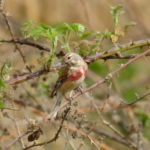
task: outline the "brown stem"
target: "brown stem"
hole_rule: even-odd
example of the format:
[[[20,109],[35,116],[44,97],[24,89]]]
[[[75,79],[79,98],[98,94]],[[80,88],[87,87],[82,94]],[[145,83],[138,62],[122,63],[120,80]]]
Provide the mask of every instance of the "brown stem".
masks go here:
[[[63,124],[69,111],[70,111],[70,107],[68,108],[64,111],[64,117],[63,115],[62,120],[60,124],[59,128],[56,133],[54,137],[51,139],[47,141],[36,144],[31,145],[23,149],[24,150],[31,149],[29,148],[36,147],[48,144],[53,142],[57,140],[61,131],[61,130],[63,126]]]

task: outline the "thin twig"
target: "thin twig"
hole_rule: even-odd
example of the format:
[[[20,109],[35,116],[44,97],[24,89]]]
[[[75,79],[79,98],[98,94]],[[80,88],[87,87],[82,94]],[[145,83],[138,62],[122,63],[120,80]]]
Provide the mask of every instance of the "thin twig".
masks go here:
[[[32,131],[30,131],[26,130],[28,131],[21,133],[23,134],[19,134],[21,135],[16,138],[11,142],[4,148],[1,150],[7,150],[18,141],[24,136],[29,133]]]
[[[1,13],[4,19],[9,31],[11,36],[13,40],[15,40],[15,36],[13,32],[12,28],[8,19],[7,15],[3,10]],[[16,44],[18,43],[14,43],[15,47],[18,51],[23,61],[26,66],[26,67],[29,71],[30,73],[31,71],[30,67],[26,64],[26,60],[24,54],[22,52],[20,47],[18,47],[20,46]]]
[[[91,126],[85,126],[85,129],[89,130],[89,129],[93,132],[100,135],[100,136],[104,136],[109,139],[113,140],[122,144],[128,146],[128,141],[127,141],[124,139],[116,135],[111,134],[106,131],[98,129],[98,128]],[[71,130],[72,131],[76,131],[77,133],[86,137],[90,139],[88,140],[98,140],[93,138],[95,137],[90,136],[86,136],[88,135],[84,132],[82,131],[84,130],[80,130],[75,127],[74,127],[71,125],[64,123],[63,126],[67,129]],[[7,147],[10,147],[14,144],[19,140],[19,137],[17,137],[14,141],[10,143]],[[27,134],[31,132],[31,131],[26,132],[28,133],[23,132],[25,133],[21,134],[21,138],[22,137]],[[48,114],[44,112],[39,112],[39,114],[44,113],[44,117],[45,116]],[[101,144],[100,147],[103,147],[103,145],[104,144],[100,143]],[[3,150],[9,150],[5,148],[4,148]],[[96,141],[97,143],[99,142],[97,141]],[[37,111],[39,111],[38,109]],[[68,121],[70,121],[69,119]],[[97,145],[99,145],[98,143]],[[97,130],[99,131],[96,131]]]
[[[58,64],[54,66],[49,69],[45,67],[35,72],[29,73],[22,75],[19,76],[14,79],[10,79],[9,81],[6,81],[6,83],[13,86],[28,80],[33,79],[36,77],[37,77],[45,73],[47,73],[51,71],[55,71],[60,69],[64,66],[63,65],[59,63],[60,64]]]
[[[31,46],[37,48],[37,49],[49,52],[50,50],[51,49],[47,46],[40,44],[36,42],[30,41],[26,39],[20,38],[17,38],[13,39],[1,39],[0,42],[3,43],[18,43],[18,44]]]
[[[144,56],[150,53],[150,49],[138,55],[132,59],[131,58],[128,62],[127,60],[127,63],[123,64],[117,69],[114,71],[110,73],[104,78],[99,81],[88,88],[84,90],[81,92],[76,93],[71,99],[71,101],[75,101],[76,98],[84,94],[85,93],[90,91],[96,87],[104,83],[108,80],[110,79],[115,75],[126,67],[130,64]],[[53,116],[53,114],[57,112],[63,108],[70,103],[68,101],[63,104],[57,109],[56,109],[51,113],[45,117],[45,118],[38,122],[38,124],[41,124],[43,121],[48,120]],[[37,76],[39,73],[38,71]]]
[[[53,138],[47,141],[36,144],[34,144],[23,149],[24,150],[30,149],[30,148],[44,145],[51,143],[57,140],[61,131],[61,130],[63,126],[63,124],[69,111],[70,111],[70,107],[68,107],[64,112],[64,116],[62,117],[62,121],[61,122],[58,130]]]
[[[122,70],[135,61],[146,55],[150,53],[150,49],[138,55],[132,59],[130,59],[127,63],[123,64],[117,69],[114,71],[110,73],[103,79],[94,84],[88,88],[82,91],[82,93],[80,92],[76,93],[70,100],[65,102],[57,109],[56,109],[48,115],[39,121],[38,121],[36,125],[38,126],[39,125],[46,121],[51,119],[51,118],[54,114],[62,109],[67,106],[70,102],[70,101],[74,101],[78,101],[77,100],[76,98],[82,95],[87,92],[91,91],[92,90],[96,87],[104,83],[110,79],[115,75],[119,73]],[[25,130],[23,134],[26,134],[27,133],[27,129],[26,132]]]
[[[129,142],[123,138],[120,137],[109,133],[100,129],[93,127],[88,126],[87,129],[89,129],[95,133],[100,135],[103,136],[104,136],[110,139],[118,142],[124,145],[128,146],[132,148],[137,149],[137,147],[135,147]]]
[[[15,36],[13,32],[10,24],[6,14],[5,12],[2,12],[3,17],[5,21],[9,31],[13,40],[15,40]],[[26,63],[25,57],[21,51],[21,50],[17,44],[15,42],[15,46],[16,48],[19,52],[25,64],[25,61]]]
[[[22,139],[22,136],[20,132],[20,129],[16,120],[16,119],[8,116],[8,118],[12,120],[14,122],[17,132],[19,138],[15,138],[18,139],[18,140],[20,143],[23,149],[24,147],[24,143]],[[7,146],[7,147],[2,150],[6,150],[10,148],[10,146]],[[16,113],[15,116],[16,118]]]
[[[118,51],[123,51],[139,47],[146,46],[150,45],[150,39],[146,39],[148,40],[143,40],[137,41],[131,44],[132,43],[123,44],[125,45],[120,46],[120,50],[119,48],[114,48],[100,53],[94,54],[96,55],[89,56],[83,59],[88,63],[90,63],[98,59],[105,59],[103,60],[112,59],[129,59],[134,58],[139,55],[138,54],[134,55],[121,56],[117,55],[116,55]],[[57,70],[61,68],[61,66],[55,65],[58,67],[53,67],[47,71],[48,70],[44,68],[32,73],[30,73],[20,76],[15,79],[12,79],[6,82],[8,83],[6,84],[15,85],[23,82],[34,78],[39,76],[52,70],[54,69],[52,68],[57,68],[54,70]],[[43,45],[38,45],[40,47],[43,49],[48,50],[48,49],[42,46]],[[150,56],[149,52],[148,54],[144,55],[146,56]],[[33,44],[32,46],[35,44],[31,43]],[[37,44],[36,46],[34,47],[37,47]]]
[[[140,48],[144,46],[149,46],[150,44],[150,39],[145,39],[147,40],[141,40],[133,42],[131,42],[118,46],[120,47],[115,47],[109,50],[104,51],[99,53],[94,54],[96,55],[89,56],[86,58],[85,59],[86,62],[92,62],[98,59],[102,59],[109,58],[109,57],[117,55],[118,52],[123,52],[128,50],[132,50],[138,48]],[[120,55],[119,57],[121,58]]]
[[[110,73],[103,79],[102,79],[88,88],[84,90],[81,92],[76,93],[70,100],[71,101],[77,101],[76,98],[82,95],[87,92],[91,91],[92,90],[98,86],[104,83],[110,79],[115,75],[118,73],[130,64],[139,59],[142,57],[143,57],[147,54],[150,53],[150,49],[138,55],[134,58],[129,60],[127,63],[123,64],[117,69],[114,71]],[[59,108],[55,110],[51,113],[38,123],[39,124],[41,124],[43,121],[51,119],[51,118],[53,115],[54,114],[59,111],[71,102],[68,101],[66,102],[59,107]]]
[[[117,109],[119,109],[129,107],[134,105],[140,101],[142,100],[149,95],[150,95],[150,91],[147,92],[140,97],[135,100],[131,103],[127,104],[122,104],[118,106],[117,105]]]
[[[140,40],[123,44],[118,47],[115,47],[109,50],[104,51],[91,56],[87,56],[85,59],[86,62],[90,62],[89,63],[94,61],[98,59],[107,59],[105,60],[110,59],[129,59],[135,57],[135,55],[130,55],[124,56],[114,55],[117,54],[119,52],[121,52],[133,49],[142,47],[147,46],[149,46],[150,44],[150,39],[143,39],[145,40]],[[45,46],[41,44],[31,41],[30,41],[26,39],[14,38],[16,39],[0,39],[0,42],[5,43],[19,43],[17,44],[32,46],[39,49],[39,50],[43,50],[49,52],[50,50],[48,46]]]

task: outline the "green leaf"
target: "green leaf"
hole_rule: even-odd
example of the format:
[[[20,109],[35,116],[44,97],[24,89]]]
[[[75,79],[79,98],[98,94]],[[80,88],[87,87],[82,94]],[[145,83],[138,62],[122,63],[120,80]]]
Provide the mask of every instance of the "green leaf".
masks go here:
[[[45,36],[49,37],[49,32],[47,31],[46,33],[47,28],[46,30],[41,26],[37,26],[35,27],[29,32],[27,36],[29,37],[33,37],[36,41],[42,34],[44,35],[45,33]]]
[[[35,22],[32,20],[28,21],[27,23],[23,24],[23,27],[21,29],[22,32],[26,37],[27,35],[29,31],[29,30],[33,24]]]
[[[4,94],[0,92],[0,98],[1,100],[4,96]]]
[[[83,32],[81,39],[85,39],[95,33],[92,31],[84,33]]]
[[[6,86],[3,80],[0,78],[0,88],[5,88]]]
[[[122,5],[118,4],[117,6],[113,7],[111,7],[111,11],[113,18],[114,25],[117,26],[118,24],[118,19],[120,15],[120,14],[123,12],[119,10],[122,8]]]
[[[140,113],[138,117],[139,117],[139,119],[145,122],[149,119],[148,115],[147,114],[143,112],[144,113]]]
[[[4,103],[2,102],[0,102],[0,109],[3,109],[4,107]]]
[[[70,25],[66,23],[62,23],[64,24],[60,24],[60,25],[56,27],[56,31],[59,33],[62,33],[67,31],[71,31],[72,29]]]
[[[25,27],[29,27],[35,22],[33,20],[30,20],[26,23],[22,25]]]
[[[76,32],[74,33],[76,33],[80,36],[82,36],[85,30],[85,27],[81,24],[75,23],[71,25],[72,30]]]
[[[112,34],[107,28],[104,32],[104,33],[101,34],[102,38],[107,38],[111,36]]]

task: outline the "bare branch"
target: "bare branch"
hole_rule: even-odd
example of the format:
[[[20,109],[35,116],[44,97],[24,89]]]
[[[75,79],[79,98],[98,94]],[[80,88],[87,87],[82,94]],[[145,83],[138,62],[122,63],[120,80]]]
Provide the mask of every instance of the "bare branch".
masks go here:
[[[18,44],[31,46],[39,49],[40,50],[46,51],[49,52],[50,50],[51,49],[47,46],[45,46],[36,42],[30,41],[26,39],[17,38],[15,39],[8,39],[10,40],[5,39],[1,39],[0,42],[3,43],[18,43]]]
[[[142,100],[149,95],[150,95],[150,91],[147,92],[135,100],[131,103],[127,104],[120,104],[118,107],[117,105],[117,109],[125,108],[130,107],[134,105],[140,101]]]
[[[138,40],[140,41],[131,42],[121,45],[118,47],[113,48],[109,50],[104,51],[100,53],[96,53],[95,55],[89,56],[86,58],[85,57],[86,62],[92,62],[98,59],[104,59],[108,57],[112,56],[118,53],[119,52],[123,52],[129,50],[136,49],[134,48],[139,48],[145,46],[149,46],[150,44],[150,39],[145,39],[147,40]]]
[[[130,43],[125,44],[121,46],[119,47],[121,48],[115,48],[99,53],[94,54],[96,55],[88,56],[85,58],[83,59],[88,63],[90,63],[98,59],[105,59],[103,60],[112,59],[129,59],[134,58],[138,56],[138,54],[134,55],[121,56],[117,55],[118,52],[123,51],[129,50],[140,47],[145,46],[146,46],[150,45],[150,39],[145,39],[147,40],[142,40]],[[39,76],[52,70],[54,69],[52,68],[56,68],[55,70],[59,69],[62,67],[58,65],[55,65],[58,67],[55,67],[55,66],[48,70],[44,68],[32,73],[27,74],[20,76],[15,79],[11,79],[10,81],[7,81],[8,84],[15,85],[23,82],[34,78]],[[49,51],[50,50],[46,47],[39,44],[30,42],[25,40],[26,39],[18,40],[17,38],[16,43],[17,41],[21,44],[22,43],[32,46],[31,45],[41,50]],[[150,54],[149,53],[144,56],[150,56]],[[15,40],[10,40],[10,42],[13,41]],[[6,41],[4,40],[0,40],[1,41]]]
[[[1,13],[4,19],[9,31],[11,36],[14,41],[15,39],[15,35],[14,34],[11,26],[6,13],[3,11]],[[26,67],[29,71],[30,73],[31,71],[30,67],[26,64],[26,60],[24,54],[22,52],[20,47],[18,47],[20,46],[16,44],[18,43],[14,43],[15,47],[18,51],[20,55],[21,56],[23,61],[26,66]]]
[[[45,73],[49,73],[47,72],[58,70],[64,66],[60,64],[57,64],[56,66],[49,68],[51,69],[46,68],[46,67],[39,70],[35,72],[29,73],[22,75],[19,76],[14,79],[12,79],[8,81],[5,82],[8,84],[14,86],[15,85],[23,82],[34,78],[39,76]]]
[[[115,135],[109,133],[105,131],[101,130],[97,128],[95,128],[88,126],[87,129],[89,129],[95,133],[105,137],[109,139],[113,140],[127,146],[133,148],[133,149],[137,149],[138,148],[134,146],[129,142],[125,139]]]
[[[110,73],[103,79],[102,79],[88,88],[84,90],[81,92],[79,92],[73,96],[70,100],[71,101],[75,101],[76,98],[82,95],[87,92],[91,91],[92,90],[96,87],[104,83],[108,80],[110,79],[115,75],[126,67],[130,64],[139,59],[142,57],[146,56],[145,55],[150,53],[150,49],[138,55],[134,58],[129,60],[127,63],[123,64],[117,69],[114,71]],[[57,109],[50,114],[43,119],[45,120],[41,120],[38,124],[42,123],[43,121],[48,120],[52,117],[54,113],[58,112],[59,110],[63,108],[71,102],[68,101],[66,102],[60,106],[61,107]]]
[[[30,149],[30,148],[44,145],[51,143],[57,140],[61,131],[61,130],[63,126],[63,124],[69,111],[70,111],[70,107],[68,107],[64,112],[64,116],[62,117],[62,121],[61,122],[58,130],[53,138],[47,141],[41,143],[35,144],[34,144],[23,149],[24,150]]]
[[[143,40],[142,40],[131,42],[124,44],[120,45],[119,47],[115,47],[109,50],[104,51],[91,56],[87,56],[85,59],[86,62],[90,62],[89,63],[94,61],[98,59],[129,59],[134,57],[134,55],[122,56],[122,57],[118,55],[114,55],[117,54],[119,52],[123,52],[129,50],[135,49],[136,48],[140,48],[145,46],[149,46],[150,44],[150,39],[145,39]],[[51,50],[47,47],[49,46],[45,46],[36,42],[30,41],[26,39],[14,38],[16,39],[0,39],[0,42],[7,43],[17,43],[23,45],[27,45],[35,47],[39,49],[39,50],[43,50],[48,52]]]
[[[11,142],[4,148],[1,150],[7,150],[18,141],[24,136],[29,133],[32,132],[27,130],[28,131],[24,132],[21,134]]]
[[[15,36],[13,32],[10,24],[6,14],[5,12],[2,12],[3,17],[5,21],[9,31],[13,40],[15,39]],[[26,63],[25,57],[21,51],[21,50],[17,44],[15,44],[16,49],[18,50],[25,64],[25,61]]]

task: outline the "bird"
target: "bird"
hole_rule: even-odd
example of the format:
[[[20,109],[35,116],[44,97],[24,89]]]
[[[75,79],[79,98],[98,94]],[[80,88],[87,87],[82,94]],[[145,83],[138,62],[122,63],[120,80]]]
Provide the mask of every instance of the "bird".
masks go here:
[[[65,65],[62,70],[62,71],[59,76],[53,89],[51,95],[53,98],[56,94],[56,100],[55,104],[53,108],[53,110],[55,110],[60,107],[61,102],[64,96],[66,99],[66,94],[72,91],[80,86],[83,82],[86,76],[88,68],[88,66],[86,62],[84,60],[79,54],[72,52],[65,54],[65,57],[64,55],[62,63],[65,64]],[[55,113],[54,116],[55,119],[57,117],[57,113]]]

